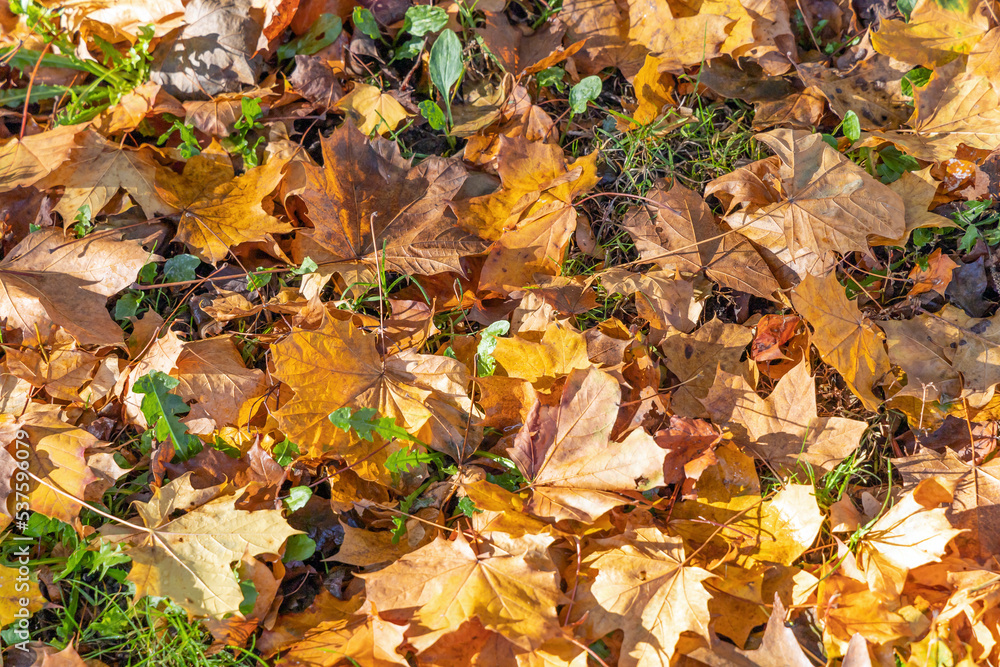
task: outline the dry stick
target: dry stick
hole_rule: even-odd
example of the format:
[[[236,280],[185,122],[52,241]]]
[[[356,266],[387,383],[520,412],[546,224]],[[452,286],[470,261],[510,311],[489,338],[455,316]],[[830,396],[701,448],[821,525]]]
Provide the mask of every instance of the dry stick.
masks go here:
[[[51,42],[47,42],[42,50],[30,76],[26,93],[26,97],[23,110],[21,127],[19,135],[19,139],[23,139],[29,114],[28,110],[30,105],[30,97],[36,75],[39,68],[44,57],[47,53],[51,46]]]

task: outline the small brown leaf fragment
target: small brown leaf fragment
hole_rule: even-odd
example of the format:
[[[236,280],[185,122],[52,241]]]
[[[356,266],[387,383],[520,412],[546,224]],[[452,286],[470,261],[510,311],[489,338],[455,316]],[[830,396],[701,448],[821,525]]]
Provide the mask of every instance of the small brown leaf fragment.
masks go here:
[[[702,420],[674,416],[670,418],[669,426],[656,432],[654,438],[656,444],[668,452],[664,462],[664,484],[674,484],[687,479],[696,482],[705,468],[718,462],[714,454],[714,448],[722,439],[721,433],[711,424]]]
[[[786,359],[780,348],[792,338],[801,320],[798,316],[790,315],[779,315],[769,314],[762,317],[757,324],[754,338],[751,344],[750,353],[751,358],[758,362],[765,362]]]
[[[942,254],[942,249],[938,248],[926,258],[927,267],[923,268],[918,265],[913,268],[907,278],[915,282],[907,296],[915,296],[933,291],[943,296],[952,279],[952,271],[960,266],[948,256]]]

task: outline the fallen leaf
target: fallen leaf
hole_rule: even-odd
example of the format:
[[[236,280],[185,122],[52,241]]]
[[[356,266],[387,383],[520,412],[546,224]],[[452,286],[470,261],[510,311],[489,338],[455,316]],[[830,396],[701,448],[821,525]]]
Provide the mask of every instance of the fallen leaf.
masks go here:
[[[221,336],[209,339],[186,343],[171,373],[180,380],[175,392],[193,408],[182,420],[193,434],[207,434],[221,427],[245,425],[249,420],[248,404],[266,391],[266,382],[262,370],[246,368],[232,337]]]
[[[823,360],[838,370],[852,391],[868,410],[877,410],[883,401],[871,391],[890,373],[889,357],[877,330],[860,311],[856,303],[849,299],[833,271],[821,279],[809,274],[793,292],[791,297],[794,307],[813,328],[812,342],[820,352]]]
[[[61,326],[82,344],[89,345],[119,344],[123,336],[122,330],[111,318],[106,309],[107,299],[134,282],[141,266],[157,258],[135,241],[118,240],[108,234],[82,239],[67,237],[57,230],[41,230],[24,238],[0,263],[0,283],[4,287],[0,299],[0,317],[6,318],[6,328],[20,330],[26,340],[36,338],[47,339],[52,326]]]
[[[634,431],[621,443],[610,442],[611,431],[617,417],[621,396],[617,381],[605,372],[592,368],[570,372],[558,406],[544,405],[537,399],[508,453],[532,488],[532,498],[527,508],[538,516],[593,522],[602,514],[626,500],[608,492],[621,491],[644,491],[662,484],[665,453],[650,436],[640,429]]]
[[[742,376],[733,375],[721,369],[703,402],[714,422],[732,429],[737,441],[779,471],[790,471],[798,468],[798,462],[807,463],[827,472],[857,448],[862,434],[867,428],[865,422],[838,417],[817,417],[815,383],[809,373],[808,362],[803,361],[781,378],[768,399],[760,398]]]
[[[160,45],[156,50],[150,78],[176,96],[184,98],[200,94],[211,95],[238,91],[241,86],[256,84],[262,59],[255,55],[262,32],[263,11],[253,9],[251,0],[193,0],[185,6],[184,26],[176,36]]]
[[[684,548],[680,538],[668,536],[655,528],[633,528],[624,535],[598,540],[595,551],[585,557],[584,564],[594,573],[589,592],[590,600],[585,599],[580,606],[586,609],[585,627],[591,637],[601,637],[616,629],[625,631],[619,664],[623,667],[650,667],[669,663],[682,632],[693,632],[709,638],[709,595],[704,582],[713,576],[710,572],[685,564]]]
[[[301,252],[317,261],[336,263],[336,267],[374,269],[377,261],[383,269],[428,275],[448,271],[464,274],[459,258],[480,252],[485,246],[478,238],[460,228],[447,214],[447,201],[458,192],[466,178],[465,170],[457,162],[433,157],[412,168],[400,155],[394,144],[369,142],[361,132],[347,123],[322,142],[324,157],[324,168],[306,166],[307,186],[301,196],[308,209],[307,215],[315,229],[299,232],[297,240],[302,246]]]
[[[592,364],[588,357],[586,341],[582,335],[566,324],[554,322],[547,327],[540,341],[531,341],[515,336],[498,338],[493,356],[500,368],[507,376],[525,380],[536,385],[548,383],[553,378],[570,374],[573,370],[590,368]]]
[[[937,505],[951,502],[952,494],[941,486],[937,480],[930,478],[920,482],[872,525],[859,544],[859,565],[865,569],[871,590],[889,601],[897,599],[902,592],[907,572],[919,566],[939,560],[945,555],[948,543],[963,531],[951,527],[945,509]],[[936,492],[929,501],[922,497]]]
[[[219,182],[222,172],[216,172],[210,181],[195,180],[200,171],[180,180],[182,185],[175,190],[177,179],[157,180],[156,188],[164,200],[180,212],[177,239],[185,244],[201,259],[214,265],[228,255],[232,247],[241,243],[265,240],[267,234],[278,234],[292,231],[291,224],[280,222],[261,205],[265,198],[277,188],[285,164],[284,160],[271,160],[267,164],[254,168],[231,180]]]
[[[374,130],[383,135],[387,132],[393,132],[410,115],[402,105],[390,94],[382,92],[378,87],[359,83],[352,91],[337,101],[334,107],[345,112],[346,116],[364,136],[370,136]]]
[[[108,525],[101,532],[103,539],[124,544],[133,564],[127,579],[135,584],[135,599],[148,595],[168,596],[190,613],[220,618],[229,613],[236,613],[243,600],[243,592],[230,566],[244,558],[265,554],[277,554],[287,538],[300,532],[292,529],[282,517],[280,511],[259,509],[251,512],[235,509],[236,495],[224,496],[194,507],[181,508],[176,505],[190,484],[184,476],[155,491],[151,501],[135,503],[144,527],[132,525]],[[174,509],[188,509],[181,517],[171,518]]]
[[[776,130],[756,136],[777,154],[781,161],[778,172],[785,199],[743,213],[733,218],[737,231],[752,240],[764,242],[767,235],[782,235],[783,243],[794,258],[800,250],[812,251],[821,259],[829,252],[848,253],[857,250],[867,250],[870,235],[897,239],[905,228],[903,200],[897,194],[825,143],[820,135],[788,130]],[[709,183],[707,191],[719,186]]]
[[[908,21],[892,20],[881,21],[878,30],[871,32],[871,43],[878,52],[913,65],[919,65],[933,69],[970,52],[990,27],[987,12],[981,10],[984,5],[977,2],[946,4],[939,4],[931,0],[921,0],[913,6]]]
[[[468,455],[465,430],[471,405],[466,393],[469,380],[468,370],[461,362],[444,356],[417,354],[411,350],[385,355],[378,353],[378,334],[365,334],[346,322],[329,319],[316,331],[295,330],[272,347],[275,376],[291,388],[295,395],[276,414],[281,430],[313,458],[328,456],[346,457],[352,462],[369,454],[374,443],[356,443],[361,446],[353,449],[348,435],[333,426],[327,416],[341,407],[374,408],[380,417],[390,418],[421,441],[450,454],[460,461]]]
[[[950,448],[937,452],[921,447],[911,456],[901,459],[894,459],[893,464],[899,471],[907,487],[914,486],[927,479],[940,479],[945,486],[954,490],[954,501],[947,513],[950,526],[968,531],[955,538],[963,553],[975,558],[988,558],[1000,545],[1000,523],[994,510],[1000,499],[1000,460],[995,459],[974,466],[959,459]]]
[[[159,196],[154,187],[158,172],[164,169],[155,160],[151,151],[141,149],[135,150],[110,143],[94,131],[88,129],[77,136],[77,144],[66,163],[48,175],[38,186],[44,188],[64,185],[64,194],[53,210],[60,214],[66,227],[72,224],[79,210],[87,205],[92,216],[96,216],[122,188],[133,197],[148,217],[175,212],[175,208]]]
[[[564,601],[564,594],[559,590],[557,570],[546,551],[551,538],[533,536],[511,541],[513,551],[481,546],[479,556],[460,533],[453,542],[441,538],[403,557],[377,573],[364,575],[368,600],[383,613],[398,610],[409,610],[415,623],[411,627],[410,636],[438,635],[476,617],[487,629],[496,631],[524,650],[532,650],[560,633],[555,607]]]
[[[708,417],[701,401],[708,395],[716,379],[716,371],[721,368],[724,373],[745,373],[746,363],[740,360],[745,349],[753,337],[749,329],[735,324],[725,323],[716,318],[710,321],[690,335],[679,333],[667,336],[662,344],[666,365],[681,383],[671,394],[671,405],[677,413],[691,417]]]

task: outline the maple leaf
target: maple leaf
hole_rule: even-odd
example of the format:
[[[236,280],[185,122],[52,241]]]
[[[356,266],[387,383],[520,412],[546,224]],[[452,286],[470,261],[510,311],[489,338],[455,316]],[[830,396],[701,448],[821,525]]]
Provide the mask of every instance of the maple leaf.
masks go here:
[[[709,595],[704,582],[714,576],[706,570],[686,565],[682,540],[668,535],[653,527],[632,527],[625,534],[595,541],[597,548],[583,560],[585,564],[594,573],[588,598],[578,608],[587,613],[584,623],[590,637],[601,637],[617,629],[623,630],[622,654],[618,664],[624,667],[651,667],[669,663],[682,632],[694,632],[709,639]]]
[[[908,21],[890,20],[880,22],[879,29],[871,33],[872,46],[880,53],[908,63],[934,69],[951,61],[958,56],[969,53],[990,27],[988,12],[983,10],[985,3],[975,2],[947,4],[940,4],[932,0],[920,0],[913,5]]]
[[[790,130],[776,130],[755,136],[774,151],[781,160],[778,173],[785,197],[783,201],[767,204],[731,217],[737,230],[752,240],[764,239],[762,235],[780,234],[786,247],[794,258],[803,250],[811,251],[821,258],[831,251],[843,253],[867,249],[869,235],[896,238],[902,234],[905,228],[903,200],[897,194],[825,143],[820,135]],[[714,181],[706,186],[706,193],[714,192],[721,184]],[[746,171],[746,177],[753,177],[752,172]]]
[[[278,187],[286,161],[281,159],[271,159],[266,164],[254,168],[231,180],[223,181],[226,170],[210,169],[211,177],[204,179],[202,169],[185,170],[184,178],[166,177],[157,179],[155,186],[158,194],[180,213],[177,240],[187,244],[194,254],[204,261],[215,264],[229,253],[231,247],[241,243],[264,240],[267,234],[285,233],[293,230],[290,224],[280,222],[262,206],[262,201]],[[200,167],[204,162],[196,162]]]
[[[893,464],[899,471],[908,487],[930,479],[939,479],[948,489],[954,489],[954,501],[946,513],[951,526],[968,531],[955,538],[963,553],[975,558],[986,558],[1000,550],[1000,523],[997,519],[994,509],[1000,501],[1000,459],[994,459],[982,464],[972,465],[962,460],[949,448],[939,452],[920,447],[912,456],[892,460]]]
[[[959,62],[936,70],[926,88],[914,95],[917,109],[911,122],[914,132],[875,132],[872,136],[889,141],[917,159],[939,161],[952,158],[961,144],[976,148],[992,150],[1000,141],[997,123],[1000,119],[1000,93],[987,78],[969,75],[955,69]]]
[[[539,341],[530,341],[516,336],[497,339],[493,355],[496,362],[507,376],[522,379],[532,383],[544,384],[553,378],[568,374],[577,369],[585,369],[593,366],[588,357],[586,339],[579,333],[564,323],[554,322],[547,326],[544,333]]]
[[[774,597],[774,603],[759,647],[753,650],[744,650],[723,642],[713,642],[711,648],[702,648],[687,654],[692,658],[713,666],[724,667],[809,667],[813,664],[806,656],[793,630],[785,625],[786,610],[777,592]]]
[[[575,370],[569,374],[558,407],[535,402],[509,454],[531,486],[533,493],[528,509],[541,516],[591,522],[607,511],[626,500],[607,491],[644,491],[662,484],[665,453],[650,436],[640,429],[635,430],[621,443],[610,442],[621,399],[618,382],[605,372],[592,368],[587,370]]]
[[[390,418],[419,440],[462,461],[468,453],[464,435],[471,403],[466,393],[469,380],[468,369],[459,361],[443,356],[417,354],[411,350],[385,355],[378,352],[379,337],[375,334],[364,334],[349,323],[328,318],[316,331],[295,330],[272,347],[275,375],[296,393],[276,414],[282,432],[315,458],[328,454],[343,456],[349,452],[347,436],[329,421],[328,415],[341,407],[372,408],[383,418]]]
[[[524,650],[536,649],[546,640],[559,635],[556,606],[565,600],[560,590],[558,573],[546,550],[553,538],[538,536],[527,536],[510,541],[508,549],[481,546],[479,556],[460,533],[453,542],[441,538],[404,556],[391,565],[373,574],[364,575],[368,601],[382,613],[398,610],[415,610],[410,635],[416,637],[450,630],[475,617],[487,628],[496,631]]]
[[[809,274],[795,289],[791,298],[795,308],[812,326],[814,331],[811,341],[818,349],[823,359],[841,373],[850,388],[868,410],[877,411],[882,402],[872,391],[872,387],[881,382],[890,372],[889,356],[877,331],[860,311],[856,303],[848,299],[844,289],[837,279],[835,272],[831,272],[821,279]]]
[[[136,506],[145,528],[133,525],[107,525],[101,532],[104,539],[125,544],[133,563],[128,579],[136,585],[136,599],[146,595],[168,596],[190,613],[218,618],[238,611],[244,595],[230,566],[244,558],[265,554],[277,554],[287,538],[301,532],[291,528],[277,510],[258,509],[253,512],[235,509],[238,494],[215,498],[194,506],[188,505],[192,492],[188,474],[154,491],[153,498],[147,502],[137,502]],[[179,509],[188,510],[178,518],[171,518],[172,512]]]
[[[381,619],[376,613],[372,613],[339,620],[323,620],[305,632],[302,638],[290,647],[289,651],[276,663],[276,667],[330,667],[341,664],[346,660],[350,664],[366,667],[389,667],[395,665],[405,667],[410,663],[395,650],[404,642],[404,633],[407,629],[407,625],[398,625]]]
[[[123,188],[138,204],[147,217],[176,212],[175,208],[158,194],[154,186],[158,173],[164,169],[155,161],[153,152],[146,148],[132,149],[109,142],[93,130],[86,130],[77,136],[77,144],[66,163],[53,171],[37,186],[41,188],[64,186],[64,192],[54,210],[60,214],[66,227],[72,224],[79,210],[86,206],[95,217]]]
[[[459,227],[448,214],[447,201],[458,192],[467,177],[459,162],[432,157],[413,167],[401,157],[397,145],[379,140],[371,142],[349,122],[321,141],[324,159],[324,167],[305,166],[306,186],[300,196],[307,206],[307,218],[315,225],[313,229],[300,231],[296,237],[302,255],[308,255],[318,262],[330,262],[342,267],[375,269],[378,264],[385,270],[428,275],[448,271],[464,274],[459,258],[483,251],[485,245],[480,239]]]
[[[84,128],[80,125],[68,125],[57,127],[50,131],[8,140],[0,148],[0,192],[6,192],[22,186],[29,186],[41,180],[64,162],[76,144],[76,137]]]
[[[402,105],[390,94],[384,93],[377,87],[362,83],[358,83],[350,93],[336,102],[335,107],[345,112],[348,118],[365,137],[370,136],[374,130],[381,134],[395,131],[399,125],[410,115]]]
[[[800,460],[827,472],[854,450],[867,426],[864,422],[838,417],[817,418],[815,384],[809,373],[808,361],[803,361],[783,376],[767,399],[761,399],[743,377],[720,370],[712,387],[702,401],[715,423],[725,425],[734,431],[737,441],[779,470],[792,470]]]
[[[920,482],[872,525],[867,530],[859,548],[859,565],[865,569],[870,588],[888,600],[897,599],[902,592],[907,572],[915,567],[939,560],[945,555],[947,543],[964,531],[952,528],[944,509],[938,505],[952,502],[952,493],[941,486],[937,480],[930,478]]]
[[[247,369],[232,337],[221,336],[205,340],[186,343],[171,373],[179,382],[177,393],[185,403],[191,403],[191,411],[183,420],[192,433],[205,434],[223,426],[242,425],[248,421],[252,407],[249,403],[266,391],[266,383],[263,372],[257,369]]]
[[[38,411],[27,413],[20,421],[20,428],[28,435],[25,439],[31,446],[28,462],[29,470],[45,483],[34,483],[28,495],[32,510],[66,522],[72,522],[77,518],[82,507],[82,501],[70,499],[84,499],[88,485],[98,479],[87,463],[86,451],[106,444],[84,430],[63,421],[54,406],[41,406]]]
[[[7,328],[21,329],[26,339],[38,336],[45,340],[52,325],[61,326],[82,344],[95,345],[120,343],[122,332],[106,310],[106,299],[134,282],[140,268],[148,262],[156,259],[136,241],[121,241],[108,234],[82,239],[64,236],[57,230],[41,230],[24,238],[0,263],[0,317],[5,318]]]
[[[746,366],[741,360],[745,347],[750,343],[753,337],[749,329],[714,318],[691,334],[678,333],[666,336],[662,344],[667,367],[683,383],[671,394],[671,404],[678,413],[691,417],[707,417],[701,401],[708,393],[716,379],[716,370],[720,368],[726,373],[741,373]]]
[[[934,400],[939,396],[957,400],[961,393],[955,384],[961,377],[964,400],[974,407],[983,407],[993,398],[1000,378],[1000,320],[996,314],[990,318],[973,318],[951,305],[946,305],[940,312],[932,314],[924,314],[910,320],[879,323],[889,335],[890,359],[907,373],[908,389],[913,386],[913,396],[926,396],[926,400]]]
[[[900,195],[905,205],[904,215],[906,227],[903,235],[896,239],[886,239],[876,236],[871,239],[872,245],[904,246],[913,230],[926,227],[954,228],[958,225],[950,218],[930,212],[937,189],[937,182],[930,176],[931,166],[916,172],[904,172],[900,178],[889,185],[890,189]]]

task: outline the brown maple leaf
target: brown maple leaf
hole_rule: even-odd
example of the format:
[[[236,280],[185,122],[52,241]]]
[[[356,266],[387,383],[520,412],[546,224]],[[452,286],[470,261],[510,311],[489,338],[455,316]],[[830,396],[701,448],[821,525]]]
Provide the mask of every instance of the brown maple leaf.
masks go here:
[[[448,200],[458,192],[467,177],[459,162],[432,157],[413,168],[400,154],[396,144],[378,139],[371,143],[354,125],[346,124],[321,142],[324,158],[324,167],[306,166],[306,188],[299,194],[308,209],[306,215],[314,229],[300,231],[296,237],[300,255],[312,257],[315,261],[333,263],[339,269],[376,269],[377,264],[388,270],[426,275],[450,271],[465,275],[460,258],[485,250],[485,243],[457,225],[448,208]]]
[[[667,535],[654,527],[631,527],[625,534],[594,541],[595,550],[585,557],[584,563],[593,574],[587,597],[576,608],[578,616],[584,617],[584,625],[590,637],[601,637],[617,629],[625,631],[619,664],[623,667],[651,667],[668,664],[675,651],[681,632],[693,632],[709,639],[709,595],[704,582],[714,576],[704,569],[686,565],[683,542],[680,538]]]
[[[634,431],[621,443],[611,442],[610,436],[617,417],[621,398],[618,382],[610,375],[595,368],[575,371],[568,376],[558,405],[545,405],[536,400],[509,454],[531,486],[533,494],[527,509],[541,516],[592,522],[613,507],[624,503],[625,499],[610,492],[619,491],[644,491],[662,484],[665,453],[650,436],[640,429]]]
[[[740,233],[776,253],[786,250],[789,256],[777,255],[786,263],[806,261],[804,272],[808,273],[831,252],[845,253],[867,249],[869,236],[897,238],[905,229],[903,200],[897,194],[825,143],[820,135],[790,130],[776,130],[756,136],[781,158],[777,173],[784,196],[781,201],[761,205],[752,203],[742,212],[728,216],[727,221]],[[715,181],[706,187],[706,193],[714,192],[720,185]],[[746,171],[746,178],[761,180],[754,173]],[[804,254],[815,254],[814,258],[806,260]]]
[[[109,233],[81,239],[64,236],[60,231],[49,229],[30,234],[9,253],[0,264],[0,313],[8,329],[20,330],[26,340],[36,338],[47,339],[53,326],[61,326],[82,344],[89,345],[119,344],[123,338],[122,331],[106,311],[107,299],[132,283],[143,265],[158,258],[142,248],[140,242],[120,240]]]
[[[444,356],[418,354],[411,350],[390,354],[379,353],[380,336],[361,332],[349,323],[328,318],[318,330],[295,330],[272,347],[275,376],[293,389],[294,395],[276,414],[282,431],[313,457],[354,455],[346,434],[332,425],[327,416],[341,407],[375,408],[380,416],[390,418],[421,441],[462,461],[475,447],[466,441],[466,428],[471,402],[466,394],[469,381],[468,369],[461,362]]]
[[[368,601],[382,613],[398,610],[412,615],[411,636],[440,635],[475,617],[487,628],[496,631],[524,650],[534,649],[560,633],[555,607],[566,599],[560,590],[558,572],[546,550],[553,538],[537,535],[511,540],[503,547],[480,545],[478,554],[460,533],[453,542],[441,538],[401,558],[391,565],[373,574],[364,575]]]
[[[194,254],[204,261],[215,264],[226,256],[232,247],[241,243],[265,240],[266,235],[290,232],[292,228],[290,224],[281,222],[264,208],[262,201],[279,186],[286,160],[274,157],[265,164],[250,170],[238,177],[231,178],[231,168],[212,158],[197,161],[193,157],[181,178],[172,173],[156,179],[156,192],[179,213],[177,240],[187,244]]]
[[[720,370],[708,394],[702,401],[715,423],[732,429],[737,441],[778,470],[794,470],[800,460],[827,472],[856,448],[867,426],[864,422],[838,417],[817,417],[815,383],[809,372],[807,361],[803,361],[781,378],[768,399],[760,398],[743,377]]]

